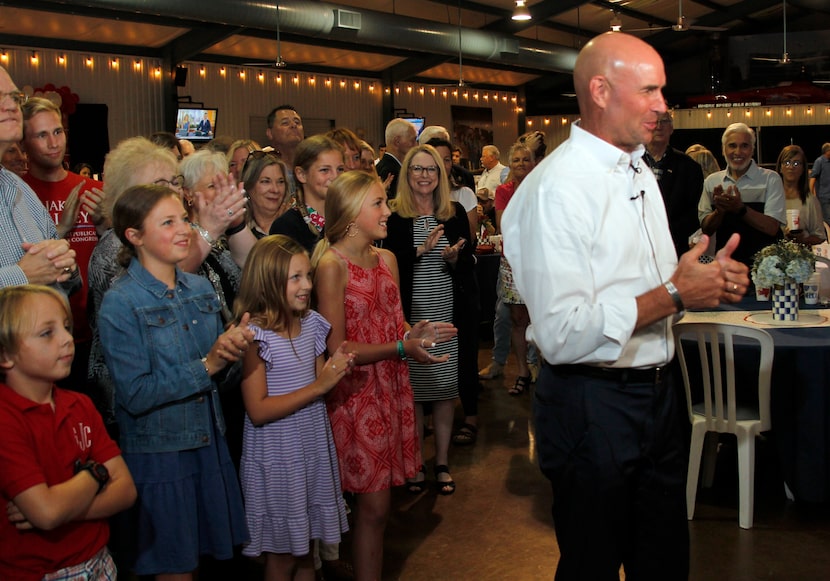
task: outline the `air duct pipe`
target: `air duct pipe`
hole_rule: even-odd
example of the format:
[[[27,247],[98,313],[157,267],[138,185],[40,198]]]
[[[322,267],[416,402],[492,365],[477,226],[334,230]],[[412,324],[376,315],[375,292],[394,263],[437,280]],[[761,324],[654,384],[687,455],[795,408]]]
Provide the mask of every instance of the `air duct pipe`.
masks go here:
[[[280,31],[286,33],[343,40],[374,47],[410,50],[453,56],[459,54],[459,30],[455,25],[327,3],[296,0],[279,1]],[[72,6],[83,5],[118,11],[137,12],[182,19],[261,29],[276,29],[275,4],[248,0],[211,0],[207,2],[194,2],[190,0],[85,0],[81,2],[58,1],[53,3]],[[495,32],[462,27],[461,47],[464,58],[562,73],[572,72],[577,55],[577,50]]]

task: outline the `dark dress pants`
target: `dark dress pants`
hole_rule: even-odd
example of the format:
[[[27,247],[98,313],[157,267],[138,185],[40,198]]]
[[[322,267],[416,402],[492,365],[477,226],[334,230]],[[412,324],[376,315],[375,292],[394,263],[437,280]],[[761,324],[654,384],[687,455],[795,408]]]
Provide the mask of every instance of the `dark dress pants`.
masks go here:
[[[688,579],[689,539],[685,500],[688,448],[684,443],[686,419],[681,410],[670,372],[660,384],[626,383],[561,372],[546,364],[542,368],[535,392],[533,410],[540,466],[553,488],[553,520],[561,554],[555,581],[585,580],[589,581],[618,580],[620,564],[624,566],[627,581]]]

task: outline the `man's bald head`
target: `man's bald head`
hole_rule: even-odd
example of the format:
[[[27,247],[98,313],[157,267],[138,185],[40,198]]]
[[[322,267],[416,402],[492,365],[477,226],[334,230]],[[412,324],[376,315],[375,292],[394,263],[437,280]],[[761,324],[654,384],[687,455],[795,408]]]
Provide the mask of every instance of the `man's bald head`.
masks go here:
[[[581,127],[625,151],[632,151],[637,145],[650,142],[658,118],[666,109],[661,89],[665,84],[665,74],[661,57],[652,47],[637,37],[618,32],[609,32],[594,38],[581,50],[574,67],[574,84],[580,109]]]

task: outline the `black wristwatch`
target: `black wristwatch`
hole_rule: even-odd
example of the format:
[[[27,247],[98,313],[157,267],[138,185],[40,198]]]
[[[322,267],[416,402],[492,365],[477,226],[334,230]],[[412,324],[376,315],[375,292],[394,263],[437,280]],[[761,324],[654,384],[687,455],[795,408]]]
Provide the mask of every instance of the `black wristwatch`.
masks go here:
[[[80,460],[76,460],[74,464],[74,473],[77,474],[83,470],[87,470],[98,483],[99,486],[98,493],[100,493],[110,478],[108,470],[104,465],[91,460],[85,463],[81,463]]]

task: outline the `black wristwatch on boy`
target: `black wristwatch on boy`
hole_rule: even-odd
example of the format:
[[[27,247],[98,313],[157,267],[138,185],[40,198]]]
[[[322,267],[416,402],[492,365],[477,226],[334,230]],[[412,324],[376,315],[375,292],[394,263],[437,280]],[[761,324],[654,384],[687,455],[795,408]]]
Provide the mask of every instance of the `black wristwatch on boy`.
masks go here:
[[[77,474],[83,470],[87,470],[98,483],[99,486],[98,493],[100,493],[110,478],[110,476],[107,468],[102,464],[91,460],[85,463],[81,463],[80,460],[76,460],[74,464],[74,473]]]

